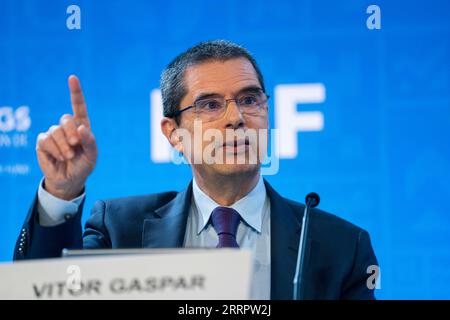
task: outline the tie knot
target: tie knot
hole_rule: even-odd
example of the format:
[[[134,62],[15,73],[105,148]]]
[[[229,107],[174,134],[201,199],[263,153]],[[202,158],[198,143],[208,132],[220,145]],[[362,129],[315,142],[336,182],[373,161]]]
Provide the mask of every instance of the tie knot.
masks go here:
[[[237,246],[236,239],[236,234],[239,223],[241,219],[239,213],[235,210],[231,208],[225,207],[216,207],[213,211],[211,215],[211,222],[216,232],[219,236],[219,247],[232,246]],[[231,236],[230,240],[232,240],[233,244],[226,244],[221,242],[222,238],[224,241]]]

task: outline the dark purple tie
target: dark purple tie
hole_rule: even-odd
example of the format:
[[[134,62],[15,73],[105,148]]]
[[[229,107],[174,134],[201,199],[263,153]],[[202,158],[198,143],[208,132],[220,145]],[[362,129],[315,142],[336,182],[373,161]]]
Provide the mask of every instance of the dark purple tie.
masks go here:
[[[239,213],[235,210],[231,208],[225,207],[216,207],[213,211],[211,215],[211,222],[219,238],[219,242],[216,248],[222,248],[231,247],[238,248],[239,246],[236,240],[236,234],[239,223],[241,219]]]

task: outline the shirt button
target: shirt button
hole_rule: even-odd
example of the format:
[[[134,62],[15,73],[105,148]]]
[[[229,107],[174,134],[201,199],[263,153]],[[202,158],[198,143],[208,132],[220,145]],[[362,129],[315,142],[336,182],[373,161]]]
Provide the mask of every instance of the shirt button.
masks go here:
[[[72,217],[72,215],[70,214],[65,214],[64,217],[65,220],[67,221],[71,219]]]

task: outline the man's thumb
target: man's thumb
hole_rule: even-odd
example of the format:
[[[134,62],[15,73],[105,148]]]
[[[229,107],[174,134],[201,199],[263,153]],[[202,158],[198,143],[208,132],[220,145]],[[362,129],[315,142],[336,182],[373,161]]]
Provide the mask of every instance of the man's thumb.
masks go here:
[[[82,141],[82,146],[85,151],[90,158],[95,158],[97,154],[97,148],[95,138],[92,132],[83,124],[84,125],[80,125],[77,129]]]

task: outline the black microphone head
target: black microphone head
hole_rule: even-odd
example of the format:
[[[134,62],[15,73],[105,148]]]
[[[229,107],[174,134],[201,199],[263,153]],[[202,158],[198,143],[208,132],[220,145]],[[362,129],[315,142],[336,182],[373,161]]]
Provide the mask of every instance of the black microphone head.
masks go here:
[[[320,198],[318,194],[314,192],[310,192],[306,197],[304,202],[312,208],[317,207],[320,202]]]

